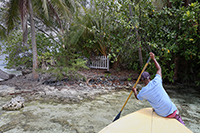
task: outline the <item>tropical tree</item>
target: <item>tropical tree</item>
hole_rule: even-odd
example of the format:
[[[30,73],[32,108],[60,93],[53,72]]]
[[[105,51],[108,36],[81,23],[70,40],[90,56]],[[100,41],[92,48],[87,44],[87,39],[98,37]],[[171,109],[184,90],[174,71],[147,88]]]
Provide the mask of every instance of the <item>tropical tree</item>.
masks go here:
[[[104,55],[108,53],[110,58],[116,62],[115,64],[124,62],[128,61],[125,66],[130,66],[134,65],[135,60],[139,60],[140,68],[143,64],[142,51],[142,42],[141,38],[145,35],[141,32],[140,25],[140,18],[141,10],[148,12],[146,7],[149,6],[148,11],[151,6],[151,2],[146,6],[147,1],[141,2],[129,1],[131,0],[122,1],[104,0],[102,1],[90,1],[91,5],[87,8],[84,10],[86,15],[84,17],[84,23],[86,23],[86,27],[81,38],[80,43],[84,48],[89,51],[89,49],[97,53],[99,52]],[[135,55],[135,52],[137,52],[140,54]],[[131,64],[130,62],[131,59]]]
[[[33,13],[33,9],[32,5],[31,0],[28,0],[29,8],[30,16],[31,30],[31,40],[32,44],[33,58],[33,79],[37,80],[38,79],[38,75],[36,71],[37,67],[38,69],[38,64],[37,49],[35,35],[35,26],[34,21],[33,17],[34,19]]]
[[[5,22],[4,21],[0,21],[0,36],[1,40],[5,39],[6,37],[6,29]],[[1,4],[0,9],[0,20],[4,20],[5,16],[5,14],[4,14],[6,10],[5,9],[5,3],[4,5],[2,1],[0,4]]]
[[[139,44],[138,52],[139,54],[140,67],[144,66],[143,65],[142,51],[141,44],[141,38],[138,32],[138,30],[136,26],[136,23],[133,21],[131,21],[133,24],[135,31],[137,40]],[[133,8],[131,4],[129,4],[130,18],[134,18],[133,13],[134,12],[136,12],[135,8],[136,9],[135,7]],[[138,6],[137,5],[138,3],[136,2],[135,1],[134,6]],[[140,8],[140,4],[139,3],[139,8]]]
[[[145,32],[147,39],[152,50],[156,52],[163,68],[163,78],[171,82],[175,81],[182,82],[193,82],[195,81],[199,83],[199,76],[199,72],[196,71],[199,66],[199,44],[197,43],[200,39],[199,32],[199,10],[199,2],[191,3],[188,7],[180,6],[181,2],[179,0],[179,4],[178,2],[171,3],[171,7],[164,7],[163,10],[158,11],[154,11],[151,16],[151,19],[147,19],[148,25],[143,25],[143,32]],[[198,74],[193,74],[197,72]],[[150,69],[150,71],[152,70],[154,69]]]
[[[19,20],[19,13],[21,16],[21,20],[23,35],[23,41],[22,45],[25,46],[27,46],[27,39],[28,35],[27,24],[28,15],[30,15],[30,21],[32,40],[33,61],[33,78],[36,79],[38,78],[36,70],[38,68],[37,53],[37,48],[35,38],[35,33],[34,12],[33,8],[41,7],[39,4],[41,4],[43,9],[40,13],[40,17],[41,15],[43,20],[48,20],[49,18],[48,9],[53,9],[53,12],[56,19],[57,17],[57,21],[61,22],[60,21],[58,14],[59,11],[68,12],[69,12],[67,6],[65,6],[65,2],[69,2],[67,1],[64,2],[59,0],[54,0],[50,1],[50,0],[45,1],[41,1],[37,2],[35,0],[32,7],[32,2],[34,1],[28,0],[9,0],[7,3],[7,7],[8,9],[6,14],[7,25],[7,29],[8,33],[15,28],[15,26]],[[45,21],[43,21],[47,24],[49,22]],[[43,13],[44,15],[42,16],[41,14]],[[61,24],[60,24],[61,28],[62,29],[62,28]],[[63,34],[63,30],[60,31],[62,31]],[[58,8],[53,8],[56,7]],[[29,8],[29,13],[28,11]]]

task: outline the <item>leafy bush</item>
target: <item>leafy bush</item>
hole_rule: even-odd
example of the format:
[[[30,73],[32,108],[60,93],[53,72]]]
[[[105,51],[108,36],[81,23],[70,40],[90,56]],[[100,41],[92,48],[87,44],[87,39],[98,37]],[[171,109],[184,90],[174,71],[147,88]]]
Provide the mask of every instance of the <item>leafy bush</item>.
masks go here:
[[[50,73],[59,79],[61,79],[65,76],[71,76],[80,68],[87,68],[85,65],[86,63],[87,62],[80,58],[79,59],[79,55],[74,53],[74,48],[70,47],[67,46],[69,45],[66,40],[65,42],[64,40],[59,43],[54,41],[53,39],[46,36],[42,33],[37,32],[36,36],[36,40],[38,56],[38,62],[39,66],[38,71],[41,72],[48,72]],[[6,49],[3,53],[8,55],[6,59],[7,63],[7,68],[12,68],[23,67],[24,69],[28,68],[28,69],[32,68],[32,54],[30,36],[28,39],[28,46],[22,46],[22,32],[18,31],[14,31],[7,37],[7,41],[8,42],[4,43]],[[47,65],[42,70],[42,65],[46,64],[44,65]]]
[[[151,47],[152,51],[154,51],[159,58],[160,63],[161,62],[164,78],[167,78],[172,83],[174,78],[178,78],[180,82],[190,82],[199,81],[199,73],[198,69],[200,65],[199,63],[200,57],[200,49],[199,51],[200,46],[198,42],[200,41],[200,29],[199,25],[200,19],[199,20],[200,14],[200,4],[197,2],[191,4],[188,8],[184,7],[175,8],[175,5],[171,8],[164,8],[163,10],[154,12],[151,22],[156,22],[154,23],[150,23],[149,27],[146,27],[145,31],[151,31],[151,39],[149,43]],[[176,70],[177,72],[175,76]]]
[[[144,62],[148,59],[149,53],[150,51],[154,52],[162,68],[163,78],[165,81],[172,82],[176,81],[181,82],[189,82],[200,81],[200,74],[198,70],[200,63],[199,61],[200,57],[199,53],[200,31],[199,22],[200,24],[200,10],[198,2],[192,3],[187,7],[181,6],[180,1],[175,1],[171,3],[172,7],[165,7],[158,11],[152,2],[146,1],[133,1],[125,0],[116,2],[107,0],[105,1],[92,1],[95,8],[85,9],[85,20],[85,29],[77,44],[87,56],[91,56],[91,53],[101,54],[108,54],[111,59],[111,63],[116,62],[125,68],[137,70],[137,69],[141,69],[138,64],[138,50],[140,46],[143,52]],[[156,72],[154,65],[151,65],[146,69],[153,74]],[[133,14],[131,17],[131,10],[132,9]],[[138,30],[138,35],[136,33]],[[138,36],[140,40],[139,42]]]
[[[28,47],[22,46],[22,32],[18,31],[14,31],[5,39],[7,39],[4,43],[5,51],[2,52],[7,55],[5,59],[7,62],[7,68],[16,68],[20,66],[24,68],[30,68],[32,65],[32,59],[31,46],[26,46]]]

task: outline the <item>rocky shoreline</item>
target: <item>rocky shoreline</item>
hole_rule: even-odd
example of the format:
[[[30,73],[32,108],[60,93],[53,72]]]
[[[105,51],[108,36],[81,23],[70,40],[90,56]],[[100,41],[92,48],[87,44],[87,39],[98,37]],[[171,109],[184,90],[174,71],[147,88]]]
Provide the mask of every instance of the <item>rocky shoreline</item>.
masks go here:
[[[70,103],[73,102],[80,102],[81,100],[88,99],[92,99],[96,96],[101,94],[105,94],[113,91],[117,89],[130,89],[131,86],[126,86],[108,87],[97,85],[96,88],[91,87],[85,84],[81,84],[78,86],[79,85],[65,86],[59,87],[44,85],[37,86],[37,89],[32,90],[28,89],[19,90],[19,89],[15,87],[11,87],[6,85],[0,85],[0,96],[3,97],[15,97],[19,95],[25,98],[26,101],[39,100],[52,100],[56,102],[57,101]]]
[[[23,103],[24,101],[24,108],[17,111],[7,111],[2,108],[1,113],[1,119],[0,132],[67,132],[73,133],[74,132],[98,132],[109,123],[116,115],[129,94],[132,87],[135,84],[138,74],[130,75],[131,72],[114,73],[114,72],[107,73],[95,71],[80,72],[85,78],[80,78],[72,80],[67,79],[59,81],[57,81],[50,76],[44,75],[40,75],[40,80],[36,81],[32,80],[30,75],[18,76],[8,80],[0,82],[0,91],[1,101],[0,105],[5,108],[4,104],[8,102],[8,106],[12,105],[10,101],[15,102],[14,99]],[[180,111],[184,121],[189,129],[196,133],[199,133],[199,93],[199,89],[181,85],[180,86],[166,85],[164,87],[172,100]],[[123,111],[124,115],[142,108],[145,108],[150,106],[147,101],[138,101],[133,96],[129,99],[129,103]],[[137,88],[141,89],[142,84],[138,83]]]
[[[15,97],[20,96],[24,98],[26,102],[37,100],[41,101],[50,102],[69,103],[80,102],[86,99],[93,99],[98,95],[110,93],[117,90],[127,89],[131,89],[135,82],[135,79],[129,80],[128,81],[126,76],[124,76],[120,75],[120,77],[113,75],[105,76],[105,73],[102,73],[94,74],[94,70],[93,72],[85,74],[86,73],[79,73],[85,77],[85,79],[81,78],[74,80],[70,80],[66,79],[64,80],[58,81],[54,79],[49,75],[42,75],[40,76],[40,80],[34,82],[31,78],[31,74],[23,76],[21,75],[15,77],[7,81],[4,81],[0,82],[0,96],[3,97],[11,97],[11,98]],[[138,84],[137,87],[138,87],[142,86]],[[137,75],[135,75],[135,78],[137,78]]]

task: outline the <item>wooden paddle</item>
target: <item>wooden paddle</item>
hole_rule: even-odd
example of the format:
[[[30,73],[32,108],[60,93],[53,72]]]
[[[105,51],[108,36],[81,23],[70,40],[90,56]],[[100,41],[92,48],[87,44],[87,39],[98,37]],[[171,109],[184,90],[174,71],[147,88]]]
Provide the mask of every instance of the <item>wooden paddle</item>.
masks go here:
[[[129,99],[133,92],[132,90],[128,97],[126,101],[118,114],[113,121],[113,122],[119,119],[122,111],[124,108]],[[141,77],[142,72],[143,73],[147,66],[151,58],[150,56],[149,58],[143,69],[140,74],[135,84],[134,83],[134,88],[135,88]]]

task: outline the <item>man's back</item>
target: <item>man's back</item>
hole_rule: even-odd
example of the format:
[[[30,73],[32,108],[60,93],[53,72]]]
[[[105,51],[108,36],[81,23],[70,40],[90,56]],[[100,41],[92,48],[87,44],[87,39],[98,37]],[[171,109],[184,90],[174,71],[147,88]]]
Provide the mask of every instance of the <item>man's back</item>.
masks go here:
[[[149,101],[149,102],[152,106],[157,114],[161,116],[165,117],[172,113],[176,110],[177,110],[176,106],[174,104],[170,99],[168,95],[164,89],[162,85],[162,80],[160,75],[158,74],[156,74],[155,78],[152,80],[144,87],[142,89],[137,96],[138,99],[141,100],[145,99]]]

